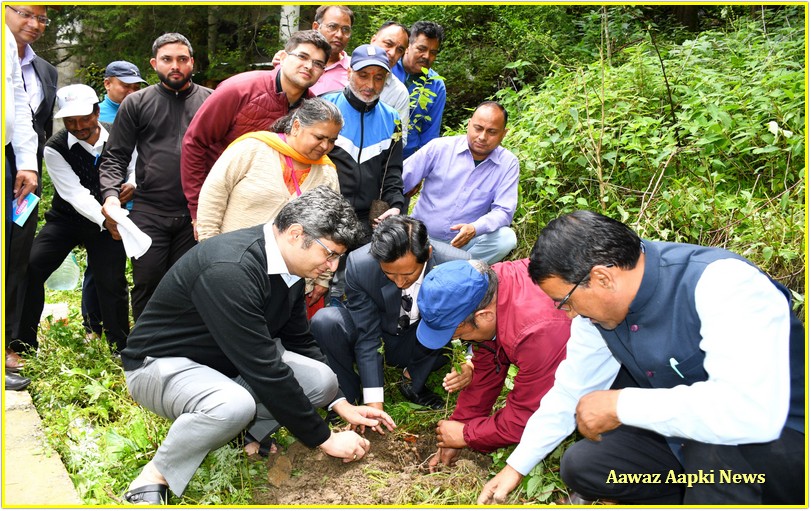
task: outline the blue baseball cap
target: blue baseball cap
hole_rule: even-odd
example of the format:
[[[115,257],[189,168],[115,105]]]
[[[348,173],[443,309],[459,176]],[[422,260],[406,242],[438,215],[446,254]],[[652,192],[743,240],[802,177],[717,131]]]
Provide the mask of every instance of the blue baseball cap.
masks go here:
[[[357,47],[353,52],[350,63],[352,70],[356,71],[372,65],[381,67],[390,72],[389,59],[385,50],[377,46],[369,44],[365,44]]]
[[[142,79],[139,69],[136,65],[126,61],[116,61],[109,63],[105,69],[104,78],[113,77],[117,78],[123,82],[128,84],[139,83],[148,83]]]
[[[426,275],[418,293],[417,303],[421,319],[417,328],[417,338],[422,345],[430,349],[439,349],[446,345],[461,322],[475,310],[485,296],[488,286],[488,275],[480,273],[468,260],[455,260],[438,265]]]

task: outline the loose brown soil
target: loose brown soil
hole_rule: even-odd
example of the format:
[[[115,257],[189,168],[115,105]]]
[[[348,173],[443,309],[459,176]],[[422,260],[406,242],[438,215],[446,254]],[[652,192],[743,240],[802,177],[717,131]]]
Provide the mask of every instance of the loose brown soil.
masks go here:
[[[457,504],[474,504],[479,490],[487,479],[491,457],[465,449],[455,467],[443,467],[433,473],[428,472],[428,460],[436,450],[434,434],[415,435],[397,430],[384,436],[368,431],[365,436],[371,441],[371,452],[358,462],[346,463],[324,454],[318,449],[310,449],[297,442],[289,446],[286,451],[271,455],[267,462],[269,486],[257,490],[253,503],[263,505],[338,505]]]

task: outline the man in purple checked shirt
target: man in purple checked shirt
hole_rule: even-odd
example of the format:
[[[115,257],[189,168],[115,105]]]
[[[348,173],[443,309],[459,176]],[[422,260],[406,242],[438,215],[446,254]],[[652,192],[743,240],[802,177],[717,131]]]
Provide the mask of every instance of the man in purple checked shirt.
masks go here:
[[[517,244],[516,235],[510,227],[517,204],[519,169],[518,159],[514,154],[500,145],[507,132],[507,112],[498,102],[488,101],[479,105],[468,123],[467,134],[434,139],[403,162],[403,191],[412,191],[422,182],[420,197],[411,216],[424,222],[432,239],[443,241],[469,252],[472,258],[484,260],[491,264],[502,260]]]

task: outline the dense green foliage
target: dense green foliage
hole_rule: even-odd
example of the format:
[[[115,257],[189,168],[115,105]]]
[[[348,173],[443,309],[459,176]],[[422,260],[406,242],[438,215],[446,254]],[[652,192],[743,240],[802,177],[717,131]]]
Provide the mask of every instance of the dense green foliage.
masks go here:
[[[798,292],[804,291],[805,127],[804,29],[801,17],[780,16],[787,24],[765,28],[761,22],[743,22],[725,31],[709,31],[680,44],[659,43],[658,52],[650,38],[623,50],[622,63],[613,65],[604,60],[573,68],[560,67],[541,85],[516,91],[504,88],[496,95],[511,112],[511,131],[503,143],[518,155],[522,165],[519,209],[515,221],[521,234],[521,254],[526,254],[542,225],[563,212],[589,208],[628,222],[647,237],[725,247],[745,255]]]

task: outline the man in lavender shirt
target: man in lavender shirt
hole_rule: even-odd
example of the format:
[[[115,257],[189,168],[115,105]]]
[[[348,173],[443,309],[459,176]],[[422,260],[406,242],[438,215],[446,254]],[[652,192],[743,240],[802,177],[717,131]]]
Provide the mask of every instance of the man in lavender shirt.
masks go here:
[[[518,160],[514,154],[500,145],[507,132],[507,112],[498,102],[488,101],[479,105],[468,123],[467,134],[434,139],[404,161],[403,182],[405,191],[413,191],[423,182],[421,194],[411,216],[425,222],[430,238],[449,243],[453,246],[468,251],[472,258],[484,260],[491,264],[502,260],[517,244],[516,235],[510,227],[517,204],[519,169]]]

